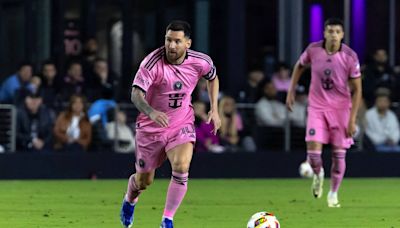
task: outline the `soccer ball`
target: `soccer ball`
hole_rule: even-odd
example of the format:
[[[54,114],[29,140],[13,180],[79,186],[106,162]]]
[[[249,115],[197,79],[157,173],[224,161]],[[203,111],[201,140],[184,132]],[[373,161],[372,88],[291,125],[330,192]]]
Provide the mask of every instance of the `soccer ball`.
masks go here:
[[[279,228],[280,226],[280,224],[276,217],[271,213],[267,212],[259,212],[252,215],[252,216],[248,222],[247,227],[248,228]]]
[[[299,173],[301,177],[306,178],[312,178],[314,173],[310,164],[306,161],[305,161],[301,163],[299,167]]]

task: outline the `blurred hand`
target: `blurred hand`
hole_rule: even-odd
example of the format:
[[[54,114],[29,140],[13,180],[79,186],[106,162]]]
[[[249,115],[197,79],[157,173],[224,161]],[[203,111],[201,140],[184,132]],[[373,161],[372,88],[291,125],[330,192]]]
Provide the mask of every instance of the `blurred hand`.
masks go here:
[[[40,150],[43,148],[44,144],[43,140],[42,140],[38,138],[34,138],[32,141],[32,144],[35,149]]]
[[[356,123],[350,120],[348,124],[348,126],[346,130],[346,135],[348,138],[352,138],[355,135],[356,131]]]
[[[290,89],[287,94],[286,101],[286,105],[287,109],[291,112],[293,111],[293,107],[295,100],[295,96],[294,94]]]
[[[221,121],[219,115],[217,111],[212,111],[212,110],[208,112],[207,124],[210,124],[212,122],[214,126],[214,130],[213,128],[212,132],[215,136],[218,130],[221,126]]]
[[[164,112],[156,111],[158,110],[153,110],[149,115],[150,119],[157,123],[159,126],[164,127],[168,127],[169,122],[168,117]]]

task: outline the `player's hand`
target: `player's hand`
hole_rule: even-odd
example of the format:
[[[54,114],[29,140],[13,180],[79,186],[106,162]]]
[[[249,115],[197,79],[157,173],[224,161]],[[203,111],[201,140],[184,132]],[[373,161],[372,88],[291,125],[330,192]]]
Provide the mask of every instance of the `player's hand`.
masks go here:
[[[356,131],[356,123],[352,121],[349,121],[348,127],[347,127],[346,131],[346,135],[348,138],[352,138],[355,135]]]
[[[149,118],[155,122],[162,127],[167,127],[169,123],[168,117],[164,112],[156,111],[158,110],[154,110],[149,114]]]
[[[293,111],[293,106],[295,101],[295,97],[294,93],[293,93],[290,91],[288,91],[286,99],[286,105],[287,109],[291,112]]]
[[[211,122],[211,120],[214,126],[213,130],[212,131],[212,132],[215,136],[218,130],[221,126],[221,122],[218,111],[216,111],[210,110],[208,113],[207,124],[210,124]]]

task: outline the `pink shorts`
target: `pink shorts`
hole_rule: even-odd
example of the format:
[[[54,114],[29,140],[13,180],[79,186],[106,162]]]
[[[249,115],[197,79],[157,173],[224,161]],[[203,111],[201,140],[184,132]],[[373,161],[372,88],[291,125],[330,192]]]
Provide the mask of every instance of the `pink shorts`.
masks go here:
[[[346,130],[348,126],[348,122],[350,117],[350,109],[344,109],[332,111],[319,111],[308,109],[307,125],[307,129],[305,141],[308,142],[312,141],[321,143],[326,144],[331,144],[338,147],[345,148],[349,148],[354,143],[352,137],[348,138],[346,135]]]
[[[162,163],[167,159],[166,153],[170,150],[179,145],[190,142],[193,143],[196,141],[196,136],[195,129],[193,123],[189,123],[179,126],[178,128],[170,129],[160,133],[152,133],[137,131],[136,136],[136,153],[135,151],[136,161],[135,165],[137,173],[145,173],[154,170],[162,165]]]

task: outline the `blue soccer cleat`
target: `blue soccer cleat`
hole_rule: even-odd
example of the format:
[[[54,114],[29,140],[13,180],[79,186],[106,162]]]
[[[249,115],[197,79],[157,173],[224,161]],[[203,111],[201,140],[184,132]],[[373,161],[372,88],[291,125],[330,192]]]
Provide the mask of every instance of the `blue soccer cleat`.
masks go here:
[[[173,221],[167,218],[165,218],[162,220],[162,224],[161,222],[160,228],[173,228]]]
[[[128,202],[124,199],[123,201],[121,210],[120,215],[121,222],[123,226],[127,228],[131,228],[133,224],[134,216],[134,211],[135,205],[133,205]]]

